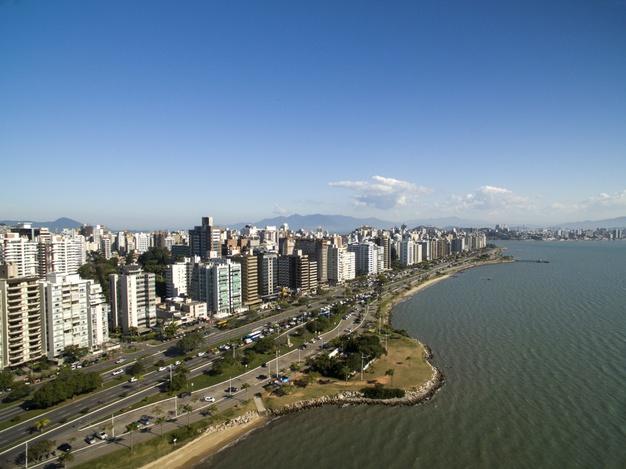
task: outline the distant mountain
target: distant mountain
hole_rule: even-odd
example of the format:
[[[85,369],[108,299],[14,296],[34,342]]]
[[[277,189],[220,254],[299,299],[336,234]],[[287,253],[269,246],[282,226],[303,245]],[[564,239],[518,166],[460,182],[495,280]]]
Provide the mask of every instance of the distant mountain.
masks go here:
[[[566,229],[581,229],[610,228],[626,228],[626,216],[621,217],[608,219],[592,221],[590,220],[578,222],[570,222],[561,224],[555,227]]]
[[[456,227],[462,227],[466,228],[475,227],[477,228],[491,226],[489,223],[473,220],[467,220],[456,217],[431,219],[416,220],[401,222],[386,221],[374,217],[366,218],[357,218],[348,216],[336,215],[326,215],[318,214],[305,216],[296,214],[286,217],[278,217],[265,219],[252,223],[240,223],[229,227],[237,230],[243,228],[246,224],[250,224],[261,228],[267,226],[275,226],[279,227],[285,223],[293,230],[303,229],[313,231],[320,227],[332,233],[341,234],[347,234],[351,232],[355,229],[364,226],[369,226],[382,229],[389,229],[395,227],[399,227],[404,224],[409,228],[413,228],[419,226],[431,226],[439,228]]]
[[[41,222],[25,220],[4,220],[0,221],[0,225],[1,224],[12,226],[17,226],[18,223],[31,223],[32,227],[39,228],[44,227],[49,229],[51,233],[52,232],[62,231],[64,229],[76,229],[84,225],[83,224],[74,220],[64,217],[62,217],[54,221],[46,222]]]
[[[332,233],[341,234],[347,234],[351,232],[355,229],[362,226],[369,226],[377,228],[387,229],[400,225],[395,222],[385,221],[374,217],[366,218],[356,218],[348,216],[336,215],[324,215],[320,214],[308,215],[300,215],[297,214],[286,217],[282,216],[273,218],[265,219],[252,223],[240,223],[229,227],[235,229],[240,229],[249,224],[262,228],[266,226],[280,226],[287,223],[290,229],[294,230],[303,229],[313,231],[320,227]]]
[[[478,220],[463,219],[458,217],[446,217],[444,218],[439,218],[421,219],[404,222],[408,228],[413,228],[419,226],[423,226],[434,227],[442,229],[461,228],[483,228],[496,226],[492,223]]]

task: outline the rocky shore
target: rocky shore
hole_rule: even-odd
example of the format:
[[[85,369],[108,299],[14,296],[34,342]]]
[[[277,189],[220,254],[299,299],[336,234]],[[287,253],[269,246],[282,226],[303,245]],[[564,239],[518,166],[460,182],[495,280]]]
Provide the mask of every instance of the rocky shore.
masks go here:
[[[417,389],[406,391],[405,396],[401,398],[383,399],[375,399],[365,398],[362,393],[357,391],[345,392],[341,392],[333,396],[323,396],[312,399],[299,401],[283,407],[275,409],[267,409],[274,416],[280,416],[315,408],[331,405],[342,407],[356,405],[375,405],[398,406],[411,406],[419,404],[429,400],[444,383],[444,378],[443,373],[431,364],[433,373],[430,379]]]

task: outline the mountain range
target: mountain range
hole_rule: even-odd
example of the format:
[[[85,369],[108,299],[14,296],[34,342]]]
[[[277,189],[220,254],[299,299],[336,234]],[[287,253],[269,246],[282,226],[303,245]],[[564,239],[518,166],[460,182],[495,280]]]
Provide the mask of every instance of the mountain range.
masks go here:
[[[323,230],[338,234],[346,234],[351,232],[355,229],[364,226],[383,229],[388,229],[405,225],[410,229],[420,226],[447,229],[455,227],[462,228],[492,228],[494,225],[485,221],[466,219],[456,217],[409,220],[402,222],[392,222],[373,217],[367,218],[357,218],[348,216],[315,214],[311,215],[296,215],[284,216],[263,219],[255,222],[245,222],[224,226],[231,229],[240,229],[249,224],[261,228],[268,226],[274,226],[279,227],[286,223],[293,230],[302,229],[315,232],[320,226]],[[551,228],[576,229],[615,228],[626,228],[626,217],[598,220],[590,220],[578,222],[571,222],[547,226]],[[26,222],[31,223],[33,227],[46,227],[52,232],[59,232],[65,229],[77,229],[84,224],[69,218],[63,217],[53,221],[48,222],[5,220],[1,220],[0,225],[15,226],[19,223]],[[525,225],[524,229],[531,229],[540,228],[540,225]]]
[[[63,217],[53,221],[45,222],[41,222],[25,220],[0,220],[0,225],[16,226],[20,223],[31,223],[33,228],[39,228],[44,227],[48,228],[50,232],[59,232],[65,229],[77,229],[83,225],[83,223],[78,222],[69,218]]]

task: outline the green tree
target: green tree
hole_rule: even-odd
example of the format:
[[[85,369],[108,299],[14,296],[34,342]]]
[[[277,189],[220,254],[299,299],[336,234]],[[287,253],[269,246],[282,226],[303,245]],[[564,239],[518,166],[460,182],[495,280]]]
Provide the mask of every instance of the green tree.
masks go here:
[[[145,371],[147,367],[146,362],[147,357],[146,356],[142,356],[131,366],[130,371],[132,375],[136,376],[141,374]]]
[[[178,329],[177,323],[172,322],[166,326],[163,330],[163,336],[166,338],[170,339],[174,337],[177,333]]]
[[[42,433],[44,429],[50,422],[50,420],[46,418],[43,418],[35,422],[35,426],[36,430]]]
[[[77,345],[69,345],[64,348],[62,354],[66,361],[71,363],[77,361],[79,361],[83,358],[89,353],[89,349],[86,347],[80,347]]]
[[[73,462],[75,458],[71,451],[66,451],[68,452],[61,452],[57,460],[59,463],[63,465],[63,467],[67,467],[67,463]]]
[[[139,425],[136,421],[134,422],[129,423],[131,424],[126,425],[126,429],[129,434],[130,438],[130,448],[132,451],[133,447],[133,433],[138,430],[139,426]]]
[[[182,406],[182,411],[183,411],[187,414],[188,426],[190,425],[190,413],[193,412],[194,409],[193,408],[190,404],[186,404]]]
[[[159,425],[160,427],[160,433],[161,439],[163,436],[163,426],[164,424],[167,420],[165,416],[161,415],[155,418],[155,425]]]
[[[187,334],[183,337],[177,342],[177,346],[183,353],[187,353],[191,352],[201,345],[204,339],[203,335],[199,332],[194,331]]]
[[[251,386],[247,383],[243,383],[242,385],[242,389],[245,389],[246,392],[245,397],[246,402],[248,399],[248,390],[250,387]]]
[[[390,376],[391,382],[391,386],[393,386],[393,377],[395,373],[395,369],[391,368],[393,369],[388,369],[385,373],[386,376]]]
[[[0,390],[3,390],[12,386],[14,378],[14,374],[11,371],[7,370],[2,370],[4,371],[0,371]]]
[[[19,381],[20,382],[14,382],[12,386],[12,390],[7,397],[10,401],[14,401],[25,398],[30,394],[30,390],[28,386],[23,382]]]

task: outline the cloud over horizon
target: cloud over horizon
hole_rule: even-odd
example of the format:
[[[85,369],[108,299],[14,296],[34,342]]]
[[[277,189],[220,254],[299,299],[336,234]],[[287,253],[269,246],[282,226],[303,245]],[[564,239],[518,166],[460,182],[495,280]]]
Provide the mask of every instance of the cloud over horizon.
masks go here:
[[[355,205],[362,206],[372,207],[383,210],[405,207],[414,202],[421,196],[433,193],[431,189],[409,182],[381,176],[372,176],[373,181],[345,181],[331,182],[326,185],[333,187],[339,187],[349,189],[357,193],[353,196]]]

